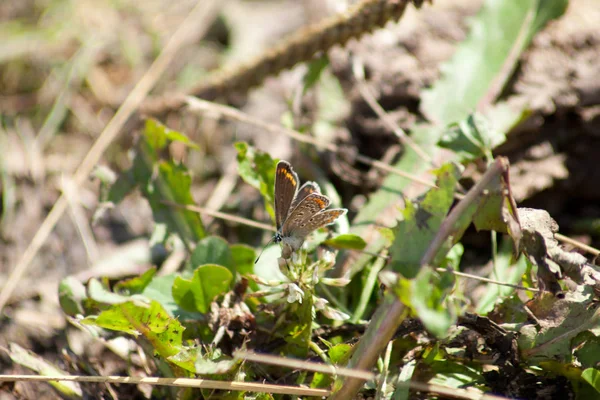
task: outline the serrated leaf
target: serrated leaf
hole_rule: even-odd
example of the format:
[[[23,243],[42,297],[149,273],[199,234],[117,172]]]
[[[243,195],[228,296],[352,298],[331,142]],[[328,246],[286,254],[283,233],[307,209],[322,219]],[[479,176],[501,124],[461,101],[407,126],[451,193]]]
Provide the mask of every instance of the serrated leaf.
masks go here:
[[[447,164],[438,171],[437,187],[428,191],[422,201],[415,203],[408,201],[402,213],[403,218],[394,230],[395,239],[390,249],[390,267],[393,271],[401,273],[405,277],[410,279],[416,276],[420,268],[421,259],[435,236],[453,201],[454,189],[461,172],[457,166],[451,164]]]
[[[342,234],[325,241],[321,244],[339,249],[344,249],[361,250],[365,248],[366,242],[359,236],[352,234]]]
[[[232,273],[226,268],[219,265],[209,264],[198,267],[194,272],[193,278],[189,280],[179,277],[175,279],[172,290],[173,297],[179,306],[188,311],[196,311],[202,313],[207,313],[210,309],[211,302],[218,296],[227,292],[233,279]]]
[[[443,78],[437,81],[431,88],[421,93],[421,110],[429,119],[442,125],[446,125],[463,119],[472,112],[491,86],[500,84],[496,80],[499,74],[514,69],[521,53],[529,44],[532,38],[549,20],[562,15],[567,5],[567,0],[486,0],[480,12],[473,20],[468,38],[459,45],[451,61],[443,65]],[[500,82],[501,88],[506,82]]]

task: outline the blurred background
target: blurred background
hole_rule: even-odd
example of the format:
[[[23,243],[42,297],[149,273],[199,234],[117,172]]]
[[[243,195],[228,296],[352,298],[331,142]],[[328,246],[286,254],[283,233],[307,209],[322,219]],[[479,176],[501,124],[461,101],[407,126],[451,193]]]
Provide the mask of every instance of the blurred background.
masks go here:
[[[93,143],[198,1],[186,0],[2,0],[0,10],[0,288]],[[545,209],[559,222],[562,232],[596,247],[600,246],[600,62],[600,3],[596,0],[570,0],[567,12],[534,37],[499,98],[511,105],[527,104],[527,111],[493,153],[510,157],[512,191],[519,205]],[[285,125],[314,135],[319,140],[340,145],[349,155],[358,153],[389,163],[398,162],[404,151],[399,139],[368,106],[356,83],[355,62],[361,60],[367,87],[397,124],[410,133],[413,126],[428,119],[420,110],[421,92],[440,78],[440,65],[452,57],[456,47],[468,35],[470,19],[480,11],[482,0],[439,0],[418,9],[410,5],[400,20],[328,52],[328,62],[319,85],[304,90],[308,66],[305,62],[268,79],[260,86],[227,101],[260,120]],[[92,221],[99,202],[100,181],[95,174],[76,190],[77,196],[44,244],[11,297],[0,321],[0,347],[14,341],[50,360],[58,360],[67,339],[71,347],[87,343],[66,335],[67,324],[58,304],[57,283],[68,274],[84,281],[94,276],[126,276],[140,273],[165,255],[151,253],[148,242],[154,226],[149,205],[136,193]],[[347,158],[332,157],[292,141],[287,137],[235,122],[223,122],[178,110],[154,115],[163,123],[188,135],[200,148],[189,153],[172,147],[172,155],[184,161],[193,174],[193,195],[197,204],[268,223],[260,194],[238,178],[234,142],[247,141],[276,158],[292,160],[303,181],[323,176],[334,184],[351,217],[357,213],[385,175]],[[186,91],[203,82],[210,73],[252,59],[301,28],[346,10],[349,2],[337,0],[270,1],[230,0],[218,5],[203,37],[183,46],[151,92],[151,96]],[[130,151],[143,125],[139,114],[133,115],[103,156],[96,175],[122,171],[130,166]],[[203,221],[210,232],[258,247],[269,237],[207,216]],[[464,241],[472,246],[464,256],[464,267],[483,268],[490,258],[489,236],[470,232]],[[53,396],[46,387],[22,385],[26,397]],[[479,178],[484,166],[470,165],[463,181],[467,187]],[[105,374],[117,374],[121,364],[104,359]],[[2,355],[0,368],[6,372],[21,371]],[[99,357],[103,350],[93,346],[84,350]]]

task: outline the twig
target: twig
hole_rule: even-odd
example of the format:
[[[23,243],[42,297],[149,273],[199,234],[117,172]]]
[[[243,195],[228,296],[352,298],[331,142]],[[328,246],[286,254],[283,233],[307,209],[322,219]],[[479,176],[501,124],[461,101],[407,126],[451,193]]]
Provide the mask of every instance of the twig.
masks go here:
[[[458,276],[464,277],[469,279],[478,280],[484,282],[495,284],[497,285],[510,287],[518,290],[522,290],[534,292],[539,292],[539,289],[534,288],[530,288],[509,283],[499,281],[487,278],[469,274],[444,268],[436,268],[436,271],[441,272],[448,272]]]
[[[116,376],[71,376],[63,375],[49,376],[27,375],[0,375],[0,382],[30,381],[37,382],[65,381],[76,382],[107,383],[136,384],[143,384],[210,389],[215,389],[239,391],[247,391],[265,393],[285,394],[301,396],[329,396],[330,390],[305,388],[296,386],[276,385],[260,383],[246,382],[231,382],[201,379],[183,378],[134,377]]]
[[[214,0],[198,1],[195,7],[173,35],[163,50],[157,58],[127,97],[124,102],[98,138],[75,173],[73,180],[76,187],[83,184],[107,148],[117,136],[124,125],[153,87],[171,62],[180,48],[186,44],[195,41],[204,34],[215,17],[217,10],[224,2]],[[0,293],[0,311],[2,310],[22,277],[58,221],[65,211],[68,204],[65,196],[61,195],[38,230],[27,248],[11,273],[5,285]]]
[[[570,244],[595,256],[596,256],[600,255],[600,250],[597,249],[587,245],[581,242],[563,235],[558,233],[554,233],[556,234],[554,235],[556,239],[566,243]]]
[[[404,131],[389,115],[378,102],[365,81],[364,70],[364,66],[362,62],[359,58],[355,58],[352,69],[357,82],[357,87],[363,98],[371,108],[384,123],[398,138],[404,145],[409,147],[424,161],[431,165],[433,164],[430,156],[416,143],[407,135]]]
[[[377,375],[369,371],[360,370],[341,367],[320,363],[299,360],[281,357],[242,351],[235,351],[234,357],[250,361],[258,362],[273,365],[282,366],[294,369],[300,369],[334,375],[358,378],[362,380],[371,380],[377,378]],[[446,387],[439,385],[412,381],[408,382],[397,382],[397,384],[408,387],[414,390],[436,393],[446,396],[459,399],[476,400],[506,400],[506,398],[482,393],[474,393],[461,389]]]
[[[229,214],[214,210],[192,205],[185,205],[176,203],[169,201],[164,200],[162,203],[171,206],[209,215],[218,218],[249,226],[268,231],[274,232],[277,230],[271,225],[258,222],[245,218]]]
[[[339,148],[335,144],[329,143],[323,143],[318,141],[312,137],[284,127],[262,121],[234,108],[214,103],[189,96],[186,98],[190,110],[194,112],[199,112],[214,113],[218,115],[223,115],[234,120],[252,125],[276,134],[284,134],[297,141],[313,145],[318,148],[323,148],[334,153],[339,153]],[[429,187],[437,187],[434,183],[425,180],[415,175],[400,170],[382,162],[359,154],[356,156],[356,160],[362,163],[379,169],[383,171],[396,174]]]

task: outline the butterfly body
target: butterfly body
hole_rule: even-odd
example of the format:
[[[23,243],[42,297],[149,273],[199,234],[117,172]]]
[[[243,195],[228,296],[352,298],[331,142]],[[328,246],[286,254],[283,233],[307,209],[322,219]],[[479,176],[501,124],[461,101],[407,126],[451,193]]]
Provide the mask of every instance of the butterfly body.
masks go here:
[[[276,167],[275,188],[275,208],[277,232],[273,240],[282,244],[282,257],[286,259],[290,258],[292,253],[300,249],[306,238],[313,231],[332,223],[348,211],[344,208],[326,210],[330,203],[330,199],[321,194],[319,186],[314,182],[307,182],[298,189],[299,178],[287,161],[280,161]]]

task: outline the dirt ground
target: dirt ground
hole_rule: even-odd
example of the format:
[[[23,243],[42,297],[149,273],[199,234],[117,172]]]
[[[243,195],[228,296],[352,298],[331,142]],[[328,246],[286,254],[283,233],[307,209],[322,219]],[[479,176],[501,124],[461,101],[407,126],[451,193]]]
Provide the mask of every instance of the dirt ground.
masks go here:
[[[2,287],[63,190],[94,141],[192,7],[195,1],[57,1],[10,0],[0,3],[0,283]],[[596,0],[572,0],[566,14],[535,37],[502,95],[505,101],[530,104],[531,113],[493,153],[510,158],[512,192],[520,206],[546,209],[560,225],[560,233],[600,248],[600,62],[600,6]],[[5,349],[13,342],[74,373],[117,375],[126,374],[127,365],[106,348],[70,326],[58,303],[57,284],[69,274],[83,281],[96,276],[122,277],[139,274],[165,256],[150,253],[148,242],[153,229],[151,210],[143,198],[136,193],[95,219],[101,183],[92,176],[76,192],[64,213],[21,279],[0,316],[0,346]],[[477,0],[441,1],[417,10],[411,7],[400,21],[330,52],[330,72],[340,80],[346,102],[330,113],[335,123],[325,134],[344,148],[391,164],[403,155],[398,139],[371,110],[356,87],[349,53],[364,61],[367,83],[382,106],[406,131],[425,118],[419,111],[420,91],[440,77],[440,64],[451,57],[456,44],[467,35],[469,18],[476,14],[482,2]],[[182,131],[198,144],[200,150],[181,155],[193,174],[193,193],[197,204],[261,221],[268,221],[259,193],[237,178],[234,141],[245,140],[275,157],[289,160],[307,170],[314,162],[335,185],[352,217],[368,195],[380,186],[383,174],[346,159],[318,156],[287,138],[241,124],[202,119],[180,110],[159,118],[169,126]],[[153,91],[154,95],[180,89],[200,82],[209,70],[243,61],[276,44],[281,37],[335,12],[338,2],[284,1],[229,1],[202,40],[183,47]],[[244,111],[264,121],[279,123],[289,111],[297,125],[308,125],[318,119],[323,106],[316,94],[298,95],[307,66],[303,64],[270,79],[235,103]],[[129,166],[129,152],[142,125],[136,113],[102,157],[101,165],[120,172]],[[233,242],[245,242],[259,248],[264,239],[214,218],[204,217],[208,230]],[[49,385],[20,383],[0,385],[0,398],[58,398]],[[489,236],[471,232],[464,238],[470,247],[463,260],[472,271],[482,267],[489,258]],[[12,362],[5,352],[0,352],[0,371],[5,374],[30,373],[27,369]],[[467,186],[481,177],[481,170],[470,166],[463,181]],[[118,398],[140,398],[136,388],[118,388]],[[98,385],[96,395],[110,397],[107,387]]]

